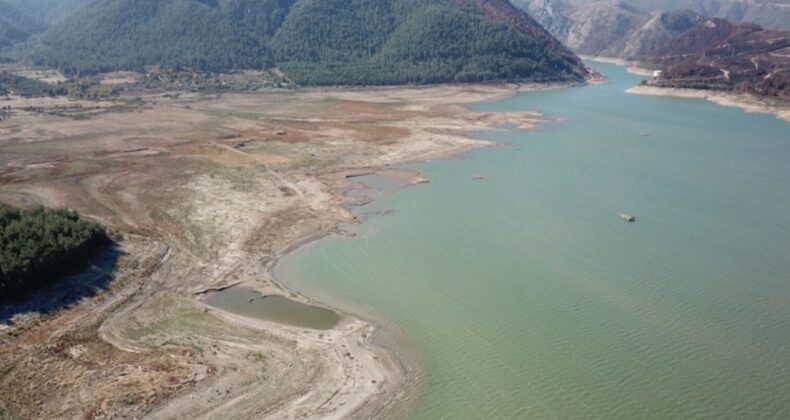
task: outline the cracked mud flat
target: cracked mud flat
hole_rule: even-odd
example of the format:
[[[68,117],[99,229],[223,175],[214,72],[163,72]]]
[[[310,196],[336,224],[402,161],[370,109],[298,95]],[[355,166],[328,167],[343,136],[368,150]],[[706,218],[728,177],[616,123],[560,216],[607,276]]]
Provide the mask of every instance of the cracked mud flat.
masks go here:
[[[16,205],[66,206],[104,223],[119,235],[118,255],[107,286],[67,308],[46,314],[19,309],[0,332],[0,414],[23,418],[306,418],[391,417],[403,412],[397,401],[410,387],[409,368],[371,340],[377,326],[344,312],[340,325],[329,331],[310,330],[251,319],[210,308],[200,300],[203,292],[239,284],[320,306],[274,282],[269,272],[279,257],[297,245],[333,232],[338,223],[355,221],[347,208],[365,199],[345,194],[358,187],[350,177],[358,173],[391,172],[401,162],[440,158],[487,144],[464,135],[506,124],[530,129],[540,120],[534,113],[478,114],[465,109],[466,104],[499,99],[520,90],[515,86],[470,86],[403,89],[285,92],[224,95],[146,95],[142,101],[84,103],[92,107],[106,107],[77,117],[18,111],[22,106],[61,107],[66,100],[6,100],[15,110],[10,119],[0,122],[0,201]]]

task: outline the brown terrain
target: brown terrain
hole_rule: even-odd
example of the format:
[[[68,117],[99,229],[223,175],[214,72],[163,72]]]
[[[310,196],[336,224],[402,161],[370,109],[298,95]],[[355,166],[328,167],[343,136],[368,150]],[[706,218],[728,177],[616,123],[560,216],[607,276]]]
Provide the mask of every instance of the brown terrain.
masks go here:
[[[481,114],[466,110],[465,104],[496,99],[516,92],[517,86],[409,88],[404,89],[280,92],[248,94],[137,94],[102,102],[80,102],[64,99],[5,98],[6,118],[0,122],[0,202],[22,206],[70,207],[110,228],[117,239],[116,247],[101,254],[91,268],[38,297],[0,310],[0,417],[45,418],[323,418],[387,416],[396,400],[413,391],[408,381],[410,368],[372,341],[376,327],[347,313],[336,329],[316,331],[244,318],[209,307],[200,299],[204,292],[236,284],[246,284],[270,295],[283,295],[306,302],[311,300],[282,288],[269,273],[276,260],[295,245],[331,233],[339,223],[356,221],[347,208],[364,200],[344,193],[360,187],[349,179],[357,174],[382,171],[387,175],[400,162],[439,158],[488,143],[466,137],[466,133],[512,123],[530,129],[540,117],[529,113]],[[406,177],[423,183],[414,173]]]
[[[723,19],[711,19],[700,24],[667,42],[648,57],[645,65],[662,70],[661,75],[648,83],[653,86],[662,87],[728,91],[753,94],[790,100],[790,32],[765,30],[756,24],[736,24]]]

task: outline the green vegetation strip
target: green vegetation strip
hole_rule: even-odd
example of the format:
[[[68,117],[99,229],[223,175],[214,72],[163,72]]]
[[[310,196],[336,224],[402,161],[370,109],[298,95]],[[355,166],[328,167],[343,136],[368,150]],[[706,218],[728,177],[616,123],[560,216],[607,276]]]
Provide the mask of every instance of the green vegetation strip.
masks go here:
[[[67,89],[62,86],[55,86],[36,80],[19,76],[6,72],[0,72],[0,95],[5,95],[11,93],[24,97],[55,96],[67,94]]]
[[[91,99],[96,100],[113,96],[118,94],[113,86],[106,85],[102,85],[97,77],[76,77],[65,81],[52,84],[21,76],[8,72],[4,71],[0,73],[0,95],[6,95],[11,94],[23,97],[51,97],[67,95],[71,98],[76,99]]]

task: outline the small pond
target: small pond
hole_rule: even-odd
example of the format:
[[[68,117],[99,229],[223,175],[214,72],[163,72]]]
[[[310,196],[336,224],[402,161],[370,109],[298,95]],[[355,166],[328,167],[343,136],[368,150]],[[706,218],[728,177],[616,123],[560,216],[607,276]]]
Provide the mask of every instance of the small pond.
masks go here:
[[[340,315],[330,310],[301,303],[282,296],[265,296],[256,290],[246,287],[232,287],[221,291],[208,294],[204,301],[209,305],[218,309],[244,316],[299,327],[322,330],[327,330],[336,326],[340,320]]]

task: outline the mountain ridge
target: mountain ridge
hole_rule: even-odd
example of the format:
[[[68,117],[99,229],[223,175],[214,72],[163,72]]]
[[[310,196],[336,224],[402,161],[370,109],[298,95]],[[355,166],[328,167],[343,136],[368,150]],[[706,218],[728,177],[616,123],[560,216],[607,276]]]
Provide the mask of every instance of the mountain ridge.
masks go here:
[[[691,10],[707,18],[722,18],[737,23],[755,23],[766,29],[786,31],[790,31],[790,4],[785,0],[621,0],[648,12],[664,12],[683,9]]]
[[[650,13],[637,8],[631,4],[620,0],[593,1],[580,3],[573,0],[518,0],[518,4],[535,17],[541,25],[548,28],[552,34],[574,51],[584,55],[620,58],[628,60],[640,60],[646,58],[655,47],[704,20],[702,16],[690,10],[678,10]],[[678,24],[683,21],[685,25]]]
[[[74,73],[137,69],[152,65],[218,72],[279,67],[295,82],[307,85],[375,85],[532,80],[583,80],[589,75],[582,62],[523,11],[504,0],[439,0],[429,3],[416,0],[203,0],[100,0],[83,8],[50,30],[32,55],[36,63]]]

